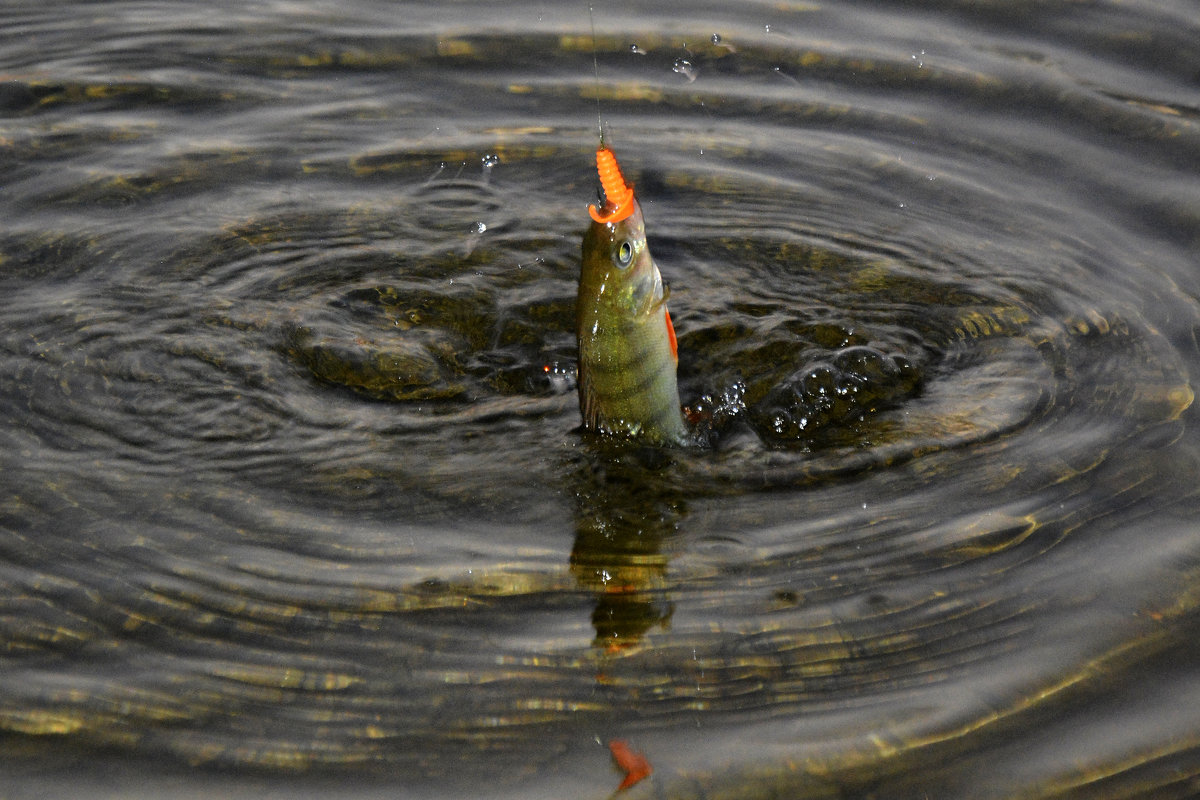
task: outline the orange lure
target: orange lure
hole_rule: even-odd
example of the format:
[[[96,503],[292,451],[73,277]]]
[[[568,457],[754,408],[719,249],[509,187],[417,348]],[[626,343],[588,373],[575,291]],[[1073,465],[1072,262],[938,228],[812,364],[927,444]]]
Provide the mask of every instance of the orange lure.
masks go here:
[[[589,206],[589,214],[594,221],[602,224],[619,222],[632,214],[634,209],[634,196],[633,187],[627,184],[616,160],[615,154],[606,146],[601,144],[596,152],[597,169],[606,200],[603,212],[593,205]]]

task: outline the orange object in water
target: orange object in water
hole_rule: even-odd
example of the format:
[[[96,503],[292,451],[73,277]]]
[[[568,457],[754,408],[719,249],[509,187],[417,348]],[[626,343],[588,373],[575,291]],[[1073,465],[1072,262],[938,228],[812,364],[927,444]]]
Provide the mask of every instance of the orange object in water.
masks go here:
[[[602,143],[596,152],[597,168],[606,201],[602,211],[593,205],[589,207],[589,212],[593,220],[602,224],[618,222],[627,218],[634,212],[634,196],[633,187],[627,184],[616,160],[615,154]]]
[[[676,363],[678,363],[678,347],[676,334],[670,316],[669,311],[664,310],[666,325],[671,352],[674,358]]]
[[[649,762],[642,753],[632,750],[626,740],[614,739],[609,742],[609,747],[614,761],[626,774],[617,791],[626,790],[653,773],[653,769]]]

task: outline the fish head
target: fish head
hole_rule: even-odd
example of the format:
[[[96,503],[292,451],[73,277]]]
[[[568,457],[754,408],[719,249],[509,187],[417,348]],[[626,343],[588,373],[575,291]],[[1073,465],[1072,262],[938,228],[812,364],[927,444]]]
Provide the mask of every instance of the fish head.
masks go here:
[[[597,163],[605,198],[604,207],[588,206],[592,222],[583,239],[580,297],[600,307],[613,307],[629,313],[644,312],[649,304],[661,303],[664,295],[661,276],[648,249],[642,212],[630,185],[625,182],[611,150],[602,145],[597,152]]]
[[[636,200],[631,200],[632,209],[628,216],[616,222],[592,222],[583,239],[580,297],[588,300],[598,308],[606,308],[626,314],[643,314],[664,300],[664,292],[661,275],[651,255],[647,242],[642,214]]]

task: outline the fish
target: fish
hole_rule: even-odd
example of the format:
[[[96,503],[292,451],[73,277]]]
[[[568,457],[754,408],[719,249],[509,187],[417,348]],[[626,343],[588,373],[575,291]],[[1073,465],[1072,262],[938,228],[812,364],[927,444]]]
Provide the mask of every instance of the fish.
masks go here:
[[[579,404],[585,430],[660,445],[687,445],[690,441],[689,426],[681,406],[677,380],[678,352],[677,339],[667,306],[669,292],[648,247],[642,211],[631,186],[625,180],[613,152],[602,140],[596,152],[597,169],[604,194],[604,207],[588,206],[591,223],[583,237],[580,278],[577,299],[578,381]]]

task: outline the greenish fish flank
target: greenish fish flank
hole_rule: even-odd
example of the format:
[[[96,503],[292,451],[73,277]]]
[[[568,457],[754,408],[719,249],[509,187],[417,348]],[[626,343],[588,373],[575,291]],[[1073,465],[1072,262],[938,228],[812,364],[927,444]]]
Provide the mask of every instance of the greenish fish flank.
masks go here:
[[[603,144],[597,152],[597,162],[607,201],[603,209],[589,208],[593,221],[583,238],[581,274],[577,298],[578,384],[580,407],[585,429],[608,435],[635,437],[651,443],[680,445],[689,442],[689,430],[681,408],[677,382],[677,357],[675,335],[666,304],[668,293],[647,244],[642,213],[630,187],[625,184],[611,151]]]

